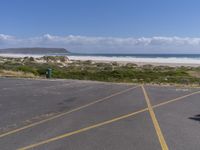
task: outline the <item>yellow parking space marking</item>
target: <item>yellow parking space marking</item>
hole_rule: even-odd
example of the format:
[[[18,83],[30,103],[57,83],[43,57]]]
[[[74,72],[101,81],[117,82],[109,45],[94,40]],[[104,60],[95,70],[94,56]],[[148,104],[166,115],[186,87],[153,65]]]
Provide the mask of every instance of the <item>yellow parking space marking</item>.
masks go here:
[[[153,108],[160,107],[158,106],[167,105],[165,104],[171,103],[177,101],[178,101],[185,98],[193,95],[198,94],[200,93],[200,91],[196,91],[196,92],[191,93],[177,98],[163,102],[153,106]]]
[[[113,123],[114,122],[130,117],[146,111],[149,109],[146,108],[135,112],[124,115],[110,120],[108,120],[104,122],[99,123],[91,126],[87,127],[71,132],[65,134],[52,138],[48,139],[38,143],[34,144],[21,148],[17,149],[20,150],[25,150],[37,147],[51,142],[56,141],[60,139],[62,139],[76,134],[90,130],[98,127]]]
[[[76,108],[66,112],[62,113],[59,114],[43,120],[36,122],[33,123],[26,126],[24,126],[20,128],[13,130],[10,131],[2,134],[0,134],[0,138],[16,133],[29,128],[39,125],[44,123],[58,118],[71,113],[74,112],[78,111],[87,107],[91,106],[95,104],[106,100],[113,97],[124,93],[137,88],[138,87],[140,86],[134,86],[136,87],[132,87],[119,92],[114,93],[108,96],[97,100],[82,106]]]
[[[19,149],[21,150],[28,149],[32,148],[58,140],[64,138],[83,132],[102,126],[118,121],[135,115],[139,114],[148,110],[150,109],[146,108],[126,115],[109,120],[104,122],[87,127],[68,133],[52,138],[48,139],[38,143],[21,148]],[[139,87],[137,86],[138,87],[133,87],[120,92],[118,92],[104,98],[100,99],[96,101],[85,105],[77,108],[68,112],[63,113],[41,121],[37,122],[21,128],[5,133],[5,135],[0,135],[0,137],[4,137],[4,136],[18,132],[27,128],[29,128],[43,123],[57,118],[69,113],[80,110],[81,109],[90,106],[94,104],[102,101],[109,98],[120,94],[126,92],[130,90]],[[176,101],[180,100],[193,95],[200,93],[200,91],[196,91],[198,92],[191,93],[168,101],[152,106],[151,105],[151,109],[156,108],[163,105]],[[156,128],[161,131],[160,127],[159,126],[158,121],[155,121],[155,119],[157,120],[155,116],[155,114],[153,111],[153,118],[155,118],[153,122],[157,122]],[[163,150],[168,150],[167,147],[164,146],[164,144],[163,144],[163,148],[167,148]],[[148,98],[147,92],[146,95]],[[144,88],[143,86],[142,84],[142,88]],[[150,101],[148,97],[149,103]],[[160,137],[161,139],[161,135],[159,135]]]
[[[38,143],[33,144],[22,148],[17,149],[20,150],[25,150],[33,148],[56,141],[73,135],[78,134],[82,132],[85,132],[91,129],[93,129],[102,126],[112,123],[116,122],[117,121],[122,120],[129,117],[134,116],[141,113],[150,110],[147,108],[143,109],[142,109],[136,112],[131,113],[126,115],[109,120],[104,122],[87,127],[71,132],[55,137],[42,141]],[[175,100],[177,101],[192,95],[200,93],[200,91],[196,92],[182,96],[172,100],[169,100],[166,102],[152,106],[151,105],[151,110],[153,110],[152,108],[161,106],[175,101]],[[167,143],[166,145],[165,139],[163,143],[162,141],[162,146],[161,146],[163,150],[168,150]],[[157,122],[156,129],[161,131],[161,130],[159,126],[158,121],[155,122]],[[161,138],[163,142],[164,137],[162,138],[163,135],[160,135],[161,132],[159,133],[160,140]],[[155,113],[153,113],[154,123],[156,118],[155,117]],[[150,99],[147,96],[148,100],[147,101]],[[150,102],[149,100],[148,104]],[[142,87],[144,88],[143,85]],[[145,95],[148,96],[147,94]]]
[[[148,108],[152,121],[158,137],[159,141],[161,145],[162,150],[168,150],[168,147],[162,132],[156,117],[154,112],[149,98],[145,89],[143,85],[141,86],[145,97],[145,99],[147,103]]]

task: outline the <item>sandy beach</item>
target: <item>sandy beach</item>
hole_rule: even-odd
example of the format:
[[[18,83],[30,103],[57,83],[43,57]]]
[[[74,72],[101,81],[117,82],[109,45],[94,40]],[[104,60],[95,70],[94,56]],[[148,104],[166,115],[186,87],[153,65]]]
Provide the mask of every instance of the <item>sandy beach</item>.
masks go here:
[[[68,56],[69,60],[74,61],[80,60],[81,61],[89,61],[87,60],[97,63],[107,63],[116,62],[123,65],[126,64],[131,63],[136,64],[139,66],[147,65],[160,66],[167,66],[174,67],[187,66],[196,67],[200,66],[200,60],[187,60],[187,58],[183,58],[182,61],[180,57],[180,59],[170,58],[138,58],[116,57],[104,57],[82,56]]]
[[[199,67],[200,65],[200,59],[186,58],[149,58],[125,57],[113,57],[95,56],[83,56],[67,55],[67,56],[71,62],[74,61],[91,61],[95,63],[106,63],[117,62],[118,64],[122,64],[122,65],[130,63],[136,64],[139,66],[147,65],[160,66],[166,66],[175,67],[184,66]],[[31,57],[38,58],[43,56],[45,55],[39,55],[21,54],[0,54],[0,57],[7,57],[16,58]]]

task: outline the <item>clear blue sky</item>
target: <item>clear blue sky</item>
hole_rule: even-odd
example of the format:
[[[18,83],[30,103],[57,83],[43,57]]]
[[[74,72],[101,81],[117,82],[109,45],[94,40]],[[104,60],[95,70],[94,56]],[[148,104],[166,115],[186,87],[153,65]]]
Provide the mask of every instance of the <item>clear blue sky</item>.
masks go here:
[[[0,0],[0,48],[11,47],[31,47],[39,46],[52,47],[63,47],[75,52],[88,52],[93,53],[98,52],[103,53],[107,52],[120,53],[200,53],[200,0]]]
[[[47,33],[55,35],[67,35],[71,34],[75,35],[94,36],[131,37],[142,37],[161,36],[200,37],[200,0],[0,0],[0,33],[22,37],[39,36]]]

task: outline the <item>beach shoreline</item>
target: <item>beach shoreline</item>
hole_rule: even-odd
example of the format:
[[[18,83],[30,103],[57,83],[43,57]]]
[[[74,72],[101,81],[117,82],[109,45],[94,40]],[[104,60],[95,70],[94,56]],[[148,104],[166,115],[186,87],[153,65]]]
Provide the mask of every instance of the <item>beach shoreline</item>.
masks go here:
[[[139,66],[147,65],[160,66],[179,67],[183,66],[188,67],[199,67],[200,65],[200,59],[184,58],[158,58],[160,57],[152,58],[133,57],[114,57],[96,56],[84,56],[66,55],[62,55],[68,57],[70,62],[77,61],[90,61],[94,63],[110,63],[115,62],[119,64],[120,65],[125,65],[131,63],[131,64],[135,64]],[[35,58],[39,58],[44,56],[46,55],[40,55],[22,54],[0,54],[0,57],[17,58],[31,57]],[[51,56],[60,56],[55,54]],[[47,56],[49,56],[48,54]]]

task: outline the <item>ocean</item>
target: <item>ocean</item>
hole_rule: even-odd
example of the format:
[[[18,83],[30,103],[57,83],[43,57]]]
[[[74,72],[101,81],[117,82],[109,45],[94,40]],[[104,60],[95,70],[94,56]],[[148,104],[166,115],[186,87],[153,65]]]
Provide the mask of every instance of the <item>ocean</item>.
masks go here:
[[[115,61],[126,62],[149,63],[160,63],[171,64],[169,63],[176,64],[193,64],[200,65],[200,54],[90,54],[70,53],[59,53],[55,54],[40,54],[39,55],[35,54],[0,54],[0,56],[11,57],[27,57],[25,56],[40,57],[45,55],[56,56],[66,56],[71,60],[85,60],[104,61]]]
[[[129,62],[154,63],[169,63],[192,64],[200,64],[200,54],[70,54],[69,57],[70,59],[77,60],[88,60],[107,61],[114,61]]]

